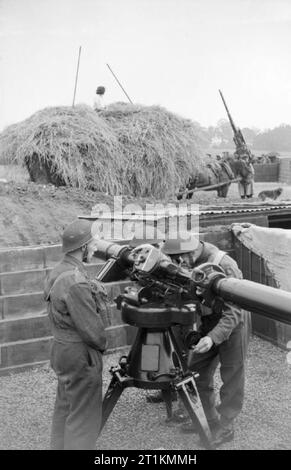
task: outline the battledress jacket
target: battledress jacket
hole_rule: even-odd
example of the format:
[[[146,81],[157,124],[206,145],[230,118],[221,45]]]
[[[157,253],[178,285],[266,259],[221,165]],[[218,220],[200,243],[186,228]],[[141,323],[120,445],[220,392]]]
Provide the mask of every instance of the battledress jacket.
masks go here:
[[[219,345],[224,341],[228,339],[232,332],[239,324],[244,322],[248,313],[232,304],[227,302],[225,302],[221,312],[215,313],[209,308],[201,304],[198,307],[197,313],[201,316],[201,324],[200,329],[204,335],[210,336],[215,345]],[[228,255],[221,251],[215,246],[206,242],[201,242],[203,246],[203,249],[201,254],[195,263],[195,267],[197,267],[203,263],[213,263],[217,258],[218,252],[222,254],[219,264],[223,269],[228,277],[233,277],[242,279],[242,274],[238,267],[236,262]]]
[[[102,319],[102,315],[106,309],[106,293],[101,283],[96,290],[93,297],[91,286],[82,263],[67,253],[63,259],[53,270],[48,277],[45,284],[45,298],[48,302],[48,313],[54,338],[59,341],[72,343],[77,342],[82,342],[90,347],[103,353],[106,348],[106,339],[104,325]]]

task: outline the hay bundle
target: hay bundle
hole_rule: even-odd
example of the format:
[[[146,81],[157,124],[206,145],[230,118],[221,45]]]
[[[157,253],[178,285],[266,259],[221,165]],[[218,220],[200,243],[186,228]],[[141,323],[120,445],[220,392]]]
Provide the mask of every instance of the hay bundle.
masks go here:
[[[21,123],[8,127],[0,136],[0,160],[26,164],[32,180],[39,182],[50,182],[57,185],[63,184],[107,192],[111,194],[125,194],[139,196],[167,197],[188,181],[190,175],[194,176],[204,166],[201,152],[199,146],[201,142],[199,125],[173,114],[158,106],[147,107],[122,103],[115,103],[97,113],[87,106],[46,108]]]
[[[75,108],[63,107],[47,108],[36,113],[28,119],[18,124],[11,126],[4,130],[0,137],[0,160],[25,164],[33,181],[42,182],[50,182],[57,185],[68,185],[102,191],[114,194],[128,191],[128,187],[123,189],[123,170],[125,163],[123,159],[123,152],[115,135],[105,121],[98,116],[89,106],[76,106]]]
[[[125,173],[133,195],[164,197],[173,193],[175,189],[186,183],[191,175],[195,175],[198,171],[205,167],[200,147],[203,143],[199,126],[188,119],[184,119],[158,106],[147,107],[122,103],[114,103],[98,113],[115,132],[122,146],[126,162]]]

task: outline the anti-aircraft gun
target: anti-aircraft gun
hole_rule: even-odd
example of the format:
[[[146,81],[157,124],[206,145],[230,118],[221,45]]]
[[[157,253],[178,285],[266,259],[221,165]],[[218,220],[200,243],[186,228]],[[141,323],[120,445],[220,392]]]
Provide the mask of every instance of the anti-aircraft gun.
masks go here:
[[[233,139],[236,149],[236,155],[239,157],[243,155],[247,155],[249,159],[250,162],[252,158],[252,157],[251,153],[247,145],[243,135],[241,131],[238,127],[236,127],[233,120],[226,103],[222,93],[221,90],[219,90],[222,100],[228,116],[229,121],[233,131]]]
[[[110,282],[120,280],[129,275],[135,283],[116,299],[117,305],[121,311],[124,322],[138,327],[136,338],[128,356],[121,356],[118,366],[111,368],[112,379],[103,401],[103,427],[123,390],[129,386],[144,389],[160,389],[165,401],[169,420],[172,412],[171,392],[174,388],[178,393],[194,424],[198,426],[200,437],[206,448],[212,448],[212,437],[195,383],[195,374],[188,370],[186,357],[177,342],[173,329],[174,325],[193,325],[195,310],[195,304],[199,301],[212,308],[224,302],[231,302],[243,308],[291,325],[291,293],[246,280],[227,277],[220,266],[208,263],[202,264],[191,272],[172,263],[169,258],[151,245],[141,245],[135,249],[100,240],[95,255],[107,261],[98,275],[97,280],[104,282]]]

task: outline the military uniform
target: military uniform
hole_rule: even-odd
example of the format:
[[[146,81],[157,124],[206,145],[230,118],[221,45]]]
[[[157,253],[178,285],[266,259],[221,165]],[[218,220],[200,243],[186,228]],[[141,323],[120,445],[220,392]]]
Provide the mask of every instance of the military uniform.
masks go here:
[[[106,347],[106,340],[104,326],[102,319],[105,295],[104,288],[100,285],[98,290],[95,283],[94,297],[82,263],[70,254],[66,254],[60,264],[55,267],[46,280],[45,289],[45,297],[48,302],[48,314],[54,338],[51,351],[51,365],[57,375],[58,383],[53,419],[51,438],[51,449],[95,449],[96,441],[100,430],[102,414],[102,355]]]
[[[242,198],[246,198],[244,197],[250,198],[253,196],[254,192],[254,168],[251,162],[247,162],[244,160],[242,160],[244,164],[245,167],[244,172],[244,177],[243,175],[241,181],[238,182],[239,194]]]
[[[214,312],[209,308],[201,304],[198,305],[198,312],[200,320],[198,331],[204,336],[210,337],[214,343],[211,349],[206,353],[190,353],[188,366],[192,370],[199,373],[197,385],[206,415],[209,421],[215,422],[218,418],[217,411],[219,410],[221,425],[230,425],[242,409],[244,394],[244,375],[245,369],[244,364],[250,329],[250,314],[230,303],[224,303],[221,311]],[[200,256],[195,262],[195,267],[207,262],[221,265],[227,276],[242,279],[242,273],[233,259],[213,245],[208,243],[203,243],[203,249]],[[222,384],[220,391],[220,404],[216,409],[215,404],[214,382],[213,377],[219,362]]]

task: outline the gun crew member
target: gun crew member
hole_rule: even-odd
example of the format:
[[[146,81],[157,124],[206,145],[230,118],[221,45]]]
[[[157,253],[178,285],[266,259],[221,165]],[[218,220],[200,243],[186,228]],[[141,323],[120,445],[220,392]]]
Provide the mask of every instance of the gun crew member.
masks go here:
[[[198,332],[201,338],[188,355],[188,363],[189,369],[198,373],[197,386],[209,425],[214,435],[214,445],[217,446],[234,438],[234,420],[242,409],[244,396],[246,350],[248,341],[249,313],[244,311],[229,303],[224,303],[222,307],[212,310],[199,302],[197,309],[200,321]],[[227,275],[231,277],[242,278],[242,274],[234,260],[212,244],[198,241],[196,237],[188,234],[188,239],[186,234],[181,234],[181,237],[174,240],[166,240],[162,248],[163,252],[179,265],[192,269],[204,263],[213,263],[221,266]],[[220,396],[220,405],[216,407],[214,387],[214,374],[219,362],[222,385],[219,392]],[[186,423],[181,427],[182,432],[198,432],[192,423]]]
[[[105,87],[103,86],[98,86],[96,90],[96,94],[94,98],[93,106],[94,110],[98,112],[98,111],[103,109],[104,107],[104,103]]]
[[[241,179],[238,183],[239,194],[242,200],[243,199],[248,198],[252,198],[254,193],[254,175],[255,173],[254,168],[252,164],[248,155],[246,154],[245,154],[241,156],[242,169],[241,170]]]
[[[88,449],[94,450],[101,425],[102,403],[102,355],[106,347],[106,340],[104,327],[101,316],[106,308],[106,294],[102,285],[94,284],[94,295],[84,267],[83,262],[90,262],[96,247],[97,240],[92,237],[91,230],[92,225],[89,221],[80,219],[73,222],[64,230],[62,241],[63,260],[50,272],[45,284],[45,297],[48,303],[48,313],[53,336],[54,337],[51,352],[51,365],[57,376],[58,384],[52,423],[51,438],[51,449],[75,450]]]

